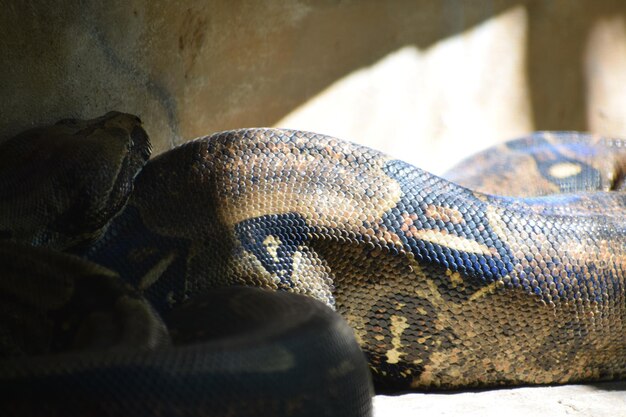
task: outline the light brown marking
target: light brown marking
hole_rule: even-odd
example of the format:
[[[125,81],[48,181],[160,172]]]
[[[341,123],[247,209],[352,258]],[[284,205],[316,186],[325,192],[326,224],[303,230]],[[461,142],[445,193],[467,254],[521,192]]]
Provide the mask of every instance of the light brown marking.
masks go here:
[[[407,213],[403,213],[402,216],[403,222],[400,228],[401,231],[406,233],[409,229],[413,225],[415,220],[417,220],[418,216],[414,213],[409,214]]]
[[[274,143],[266,139],[263,145],[274,153],[281,153],[289,157],[281,159],[273,159],[271,164],[266,163],[267,156],[263,154],[258,155],[247,152],[246,142],[230,150],[237,154],[246,154],[247,158],[233,158],[214,168],[217,172],[230,174],[218,180],[224,182],[223,189],[238,189],[246,191],[231,195],[222,205],[219,215],[226,225],[234,225],[249,218],[267,214],[304,213],[307,220],[318,224],[336,223],[336,227],[354,230],[362,226],[362,217],[380,219],[383,214],[394,208],[403,194],[398,182],[385,174],[383,168],[387,159],[382,157],[369,159],[370,164],[360,165],[358,174],[341,176],[333,170],[322,168],[337,165],[334,155],[341,155],[327,148],[325,152],[313,154],[296,149],[298,144]],[[253,176],[269,179],[261,185],[254,185],[251,180]],[[281,189],[281,199],[269,198],[277,189]],[[307,178],[316,178],[316,186],[312,187]],[[370,192],[372,188],[376,189],[375,193]],[[350,189],[350,193],[342,192]],[[339,211],[342,215],[336,216]]]
[[[500,212],[500,210],[493,206],[489,205],[486,209],[486,215],[488,223],[492,230],[502,242],[506,243],[510,247],[517,247],[514,237],[516,236],[509,232],[508,228],[506,224],[502,219]]]
[[[299,247],[293,256],[292,261],[293,271],[291,277],[291,281],[301,294],[305,294],[321,301],[335,309],[335,299],[332,290],[332,285],[333,279],[330,273],[330,269],[325,261],[312,251],[306,251],[304,247]]]
[[[436,231],[431,229],[427,230],[419,230],[412,225],[406,233],[407,237],[412,237],[416,239],[427,241],[433,243],[446,247],[464,252],[479,254],[490,256],[494,254],[495,250],[477,242],[460,236],[450,234],[445,230]]]
[[[392,339],[391,341],[393,348],[386,352],[387,359],[387,363],[391,364],[395,364],[399,362],[401,356],[406,355],[406,353],[399,351],[402,347],[402,334],[409,326],[407,322],[408,321],[406,317],[394,315],[390,315],[390,330],[392,335]]]
[[[140,248],[133,248],[128,252],[128,257],[132,262],[139,263],[143,262],[148,259],[158,254],[158,249],[155,247],[142,247]]]
[[[176,257],[176,252],[171,252],[162,258],[149,270],[146,273],[139,281],[138,288],[143,291],[151,287],[163,274],[175,259]]]
[[[428,300],[436,306],[440,306],[446,303],[445,302],[442,297],[435,282],[429,278],[423,273],[419,264],[414,258],[409,258],[410,266],[413,271],[418,271],[422,282],[426,284],[427,289],[419,287],[415,287],[414,292],[416,296],[423,299]],[[426,314],[426,310],[422,310],[424,315]]]
[[[469,301],[474,301],[483,297],[487,295],[492,294],[497,290],[498,286],[498,281],[495,281],[490,284],[484,287],[483,287],[474,293],[469,297]]]
[[[440,206],[430,204],[426,207],[425,214],[426,216],[434,220],[440,220],[447,223],[458,224],[464,223],[464,219],[462,213],[457,209]]]
[[[277,252],[278,249],[282,243],[280,239],[277,237],[273,235],[269,235],[264,239],[263,244],[268,253],[273,257],[276,262],[280,261],[279,260]]]
[[[549,168],[549,172],[551,176],[556,178],[563,179],[568,178],[574,176],[578,174],[583,170],[580,164],[569,162],[562,162],[554,164]]]
[[[450,279],[451,283],[452,283],[454,288],[455,288],[460,285],[462,285],[464,281],[463,280],[459,272],[452,272],[450,269],[446,269],[446,274]]]

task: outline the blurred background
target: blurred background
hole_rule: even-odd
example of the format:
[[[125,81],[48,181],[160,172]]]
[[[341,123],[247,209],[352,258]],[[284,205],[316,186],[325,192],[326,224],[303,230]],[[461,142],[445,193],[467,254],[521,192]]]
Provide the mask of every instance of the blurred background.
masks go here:
[[[626,137],[626,2],[603,0],[583,1],[551,0],[418,0],[218,1],[110,0],[106,2],[79,0],[17,2],[0,0],[0,98],[0,139],[28,128],[68,117],[91,118],[113,109],[137,114],[142,118],[158,153],[184,141],[220,130],[254,126],[278,126],[318,131],[376,147],[438,174],[462,157],[494,144],[538,129],[581,130]]]

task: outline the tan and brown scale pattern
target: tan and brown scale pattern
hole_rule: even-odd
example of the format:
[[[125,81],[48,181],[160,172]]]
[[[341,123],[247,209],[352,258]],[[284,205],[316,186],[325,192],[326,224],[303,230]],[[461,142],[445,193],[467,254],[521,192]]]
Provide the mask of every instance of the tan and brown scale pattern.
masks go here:
[[[85,158],[94,156],[87,149],[99,149],[108,157],[97,163],[74,157],[54,175],[43,169],[13,169],[0,176],[0,238],[0,297],[4,309],[0,321],[0,355],[0,381],[10,381],[11,397],[27,399],[34,386],[61,415],[106,414],[103,410],[132,410],[135,415],[172,414],[206,415],[208,404],[222,407],[223,415],[249,415],[252,408],[276,415],[308,415],[327,406],[320,395],[339,408],[329,415],[366,415],[371,412],[370,389],[363,361],[345,323],[319,303],[301,301],[315,299],[334,309],[350,324],[379,388],[404,389],[457,388],[602,380],[626,377],[626,195],[623,178],[626,171],[625,142],[574,133],[540,133],[483,153],[465,164],[469,175],[461,181],[459,168],[446,180],[371,149],[314,133],[277,129],[248,129],[224,132],[196,140],[158,156],[141,168],[150,148],[138,118],[116,112],[91,121],[67,121],[50,129],[54,149],[78,149]],[[205,357],[207,335],[232,327],[229,322],[201,327],[222,316],[265,319],[264,306],[280,306],[281,328],[291,329],[291,314],[306,325],[293,328],[293,338],[245,357],[219,347],[217,356]],[[54,343],[71,339],[75,332],[81,344],[111,344],[114,351],[96,354],[62,350],[63,367],[57,366]],[[270,300],[257,294],[213,293],[214,288],[245,285],[310,296]],[[29,158],[55,166],[46,155],[13,140],[6,160]],[[27,196],[19,186],[45,180],[38,194],[54,196],[51,202]],[[66,382],[70,393],[92,394],[88,402],[58,402],[59,395],[69,395],[58,381]],[[277,376],[294,371],[288,379],[242,388],[259,376]],[[311,386],[285,395],[304,375],[321,378]],[[48,410],[17,399],[15,408],[42,415]],[[71,255],[34,248],[16,256],[23,244],[70,250]],[[339,362],[321,367],[305,360],[318,354]],[[226,367],[236,386],[232,389],[214,376]],[[203,339],[196,345],[179,344],[179,338]],[[117,356],[128,342],[141,348]],[[31,289],[47,286],[54,290],[32,296]],[[69,191],[53,192],[60,183],[71,185]],[[26,355],[26,361],[14,366],[13,356]],[[294,365],[300,360],[309,364],[306,372]],[[45,130],[27,133],[40,141]],[[209,385],[213,398],[198,394]],[[81,136],[97,146],[83,148]],[[88,391],[97,380],[105,388]],[[75,225],[67,220],[74,217],[85,220]],[[103,326],[91,334],[80,330]],[[46,267],[55,271],[47,281]],[[77,176],[81,187],[71,188]],[[86,187],[88,177],[98,184]]]
[[[331,300],[330,281],[307,281],[308,276],[325,267],[321,259],[307,256],[305,247],[288,253],[296,264],[297,276],[282,267],[266,270],[252,252],[237,249],[232,236],[245,233],[223,215],[243,215],[218,209],[215,198],[220,192],[232,195],[239,185],[231,182],[232,189],[216,189],[204,154],[181,153],[174,157],[173,166],[146,168],[140,179],[134,180],[148,158],[150,147],[138,117],[112,112],[94,120],[66,120],[50,127],[31,130],[0,144],[0,161],[7,163],[0,170],[0,230],[0,386],[0,414],[4,416],[109,416],[113,415],[250,416],[371,416],[372,384],[366,361],[347,323],[323,303],[302,295],[249,288],[223,288],[206,293],[206,288],[232,282],[274,288],[284,288],[288,279],[317,299]],[[267,234],[260,243],[267,255],[261,262],[281,264],[285,256],[285,233]],[[112,269],[79,256],[92,251],[119,260],[119,268]],[[162,209],[171,210],[169,222],[159,223]],[[147,194],[152,185],[160,189],[154,197]],[[145,210],[150,198],[157,198],[151,210]],[[125,207],[115,224],[110,219]],[[226,271],[222,280],[209,280]],[[183,306],[177,301],[191,297]],[[133,205],[125,205],[132,194]]]
[[[625,220],[626,198],[624,192],[590,192],[587,182],[582,193],[557,197],[514,198],[494,197],[469,190],[367,148],[317,134],[275,129],[253,129],[227,132],[200,139],[152,160],[137,179],[136,191],[114,229],[142,228],[170,242],[151,249],[162,254],[142,270],[130,259],[108,258],[109,248],[118,244],[107,241],[89,255],[94,260],[135,277],[158,308],[166,308],[210,287],[240,284],[282,289],[310,295],[333,307],[348,320],[367,356],[379,386],[413,388],[482,386],[549,383],[618,378],[626,376]],[[587,160],[586,179],[593,168],[603,173],[596,178],[618,178]],[[612,208],[607,215],[599,209],[583,210],[597,201]],[[176,275],[183,273],[187,279],[172,286]]]
[[[626,143],[623,139],[611,138],[577,132],[537,132],[532,135],[489,148],[466,159],[444,174],[444,178],[473,190],[495,195],[519,197],[529,197],[565,193],[579,193],[589,191],[624,191],[626,186],[625,180],[626,170]]]

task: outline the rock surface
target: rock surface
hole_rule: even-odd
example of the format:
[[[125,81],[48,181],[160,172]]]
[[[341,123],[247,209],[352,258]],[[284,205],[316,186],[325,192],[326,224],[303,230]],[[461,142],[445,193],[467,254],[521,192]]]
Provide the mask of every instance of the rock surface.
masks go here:
[[[471,392],[451,393],[414,393],[395,396],[377,396],[374,401],[375,417],[410,417],[417,416],[440,417],[446,416],[465,417],[519,417],[538,416],[561,417],[626,417],[626,381],[622,382],[604,383],[589,385],[576,385],[549,387],[528,387]]]
[[[246,2],[141,0],[110,1],[42,0],[34,2],[2,2],[0,29],[0,138],[9,137],[34,125],[44,125],[67,117],[94,118],[112,109],[140,115],[153,141],[155,154],[195,137],[230,128],[273,125],[299,106],[353,72],[372,68],[402,50],[401,58],[413,58],[400,74],[377,70],[376,87],[354,91],[353,99],[336,101],[324,116],[342,124],[341,134],[348,128],[363,129],[382,140],[411,135],[408,149],[393,139],[394,149],[405,154],[425,151],[421,146],[461,153],[535,129],[576,129],[616,135],[626,134],[626,121],[622,110],[626,104],[626,3],[613,0],[580,1],[482,0],[465,1],[409,0],[283,1]],[[318,126],[303,122],[299,128]]]

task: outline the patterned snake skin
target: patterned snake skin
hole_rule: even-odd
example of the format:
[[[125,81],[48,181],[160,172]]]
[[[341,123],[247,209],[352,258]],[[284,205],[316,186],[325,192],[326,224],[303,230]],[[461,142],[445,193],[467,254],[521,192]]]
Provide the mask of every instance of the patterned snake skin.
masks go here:
[[[291,307],[315,298],[338,312],[350,326],[368,362],[375,384],[382,389],[421,389],[557,383],[625,378],[626,370],[626,195],[623,178],[626,168],[626,142],[572,133],[540,133],[482,153],[448,174],[449,181],[367,148],[318,134],[278,129],[249,129],[226,132],[196,140],[158,156],[141,168],[150,148],[137,118],[113,112],[97,120],[61,122],[57,137],[77,137],[100,148],[74,152],[79,171],[64,170],[58,178],[47,173],[57,159],[36,154],[37,176],[32,177],[20,158],[36,152],[29,148],[12,153],[0,148],[0,196],[6,199],[0,205],[0,265],[6,271],[29,271],[31,282],[16,273],[2,278],[0,293],[3,299],[0,380],[8,389],[12,410],[37,414],[25,401],[28,391],[47,398],[45,415],[87,415],[114,415],[131,408],[141,416],[175,411],[180,415],[253,415],[249,409],[221,407],[220,399],[238,392],[233,402],[260,409],[273,401],[249,400],[250,389],[227,388],[208,403],[213,411],[199,410],[198,391],[205,384],[187,376],[213,372],[216,363],[237,362],[227,355],[209,365],[194,344],[205,332],[199,318],[224,312],[226,323],[207,325],[225,330],[238,310],[212,294],[212,289],[244,285],[307,295],[283,301]],[[312,365],[286,380],[273,380],[276,393],[286,401],[272,410],[273,415],[369,415],[371,389],[358,350],[335,334],[349,334],[341,320],[321,307],[318,315],[326,317],[315,332],[297,331],[305,342],[293,350],[309,357],[325,350],[350,351],[332,364]],[[304,406],[286,388],[300,377],[315,373],[347,377],[336,385],[317,381],[314,401]],[[84,396],[91,387],[109,393],[118,384],[125,387],[107,399],[119,407],[96,409],[91,400],[73,410],[61,398],[66,394],[64,383]],[[57,295],[44,273],[59,267],[93,279],[73,278],[71,295]],[[185,391],[161,384],[153,372],[160,366],[184,381]],[[328,408],[307,414],[310,404],[332,402],[333,394],[346,409]],[[35,202],[25,190],[38,188],[53,200]],[[149,403],[149,414],[131,403],[133,396]],[[81,148],[63,138],[55,151]],[[262,298],[243,317],[261,315]],[[100,189],[75,173],[90,171]],[[127,354],[138,345],[151,354]],[[103,305],[96,316],[88,311],[92,305]],[[104,168],[103,155],[108,156],[114,169]],[[118,145],[102,145],[103,140],[113,137]],[[187,314],[177,312],[199,299]],[[289,307],[281,317],[298,316]],[[51,178],[52,185],[39,185],[43,177]],[[236,383],[252,378],[243,371]],[[137,377],[146,366],[152,374]],[[51,136],[45,131],[25,136]],[[59,191],[61,184],[69,184],[69,191]],[[349,384],[353,391],[335,391]],[[123,332],[115,326],[126,319]],[[173,335],[173,346],[162,341]]]

